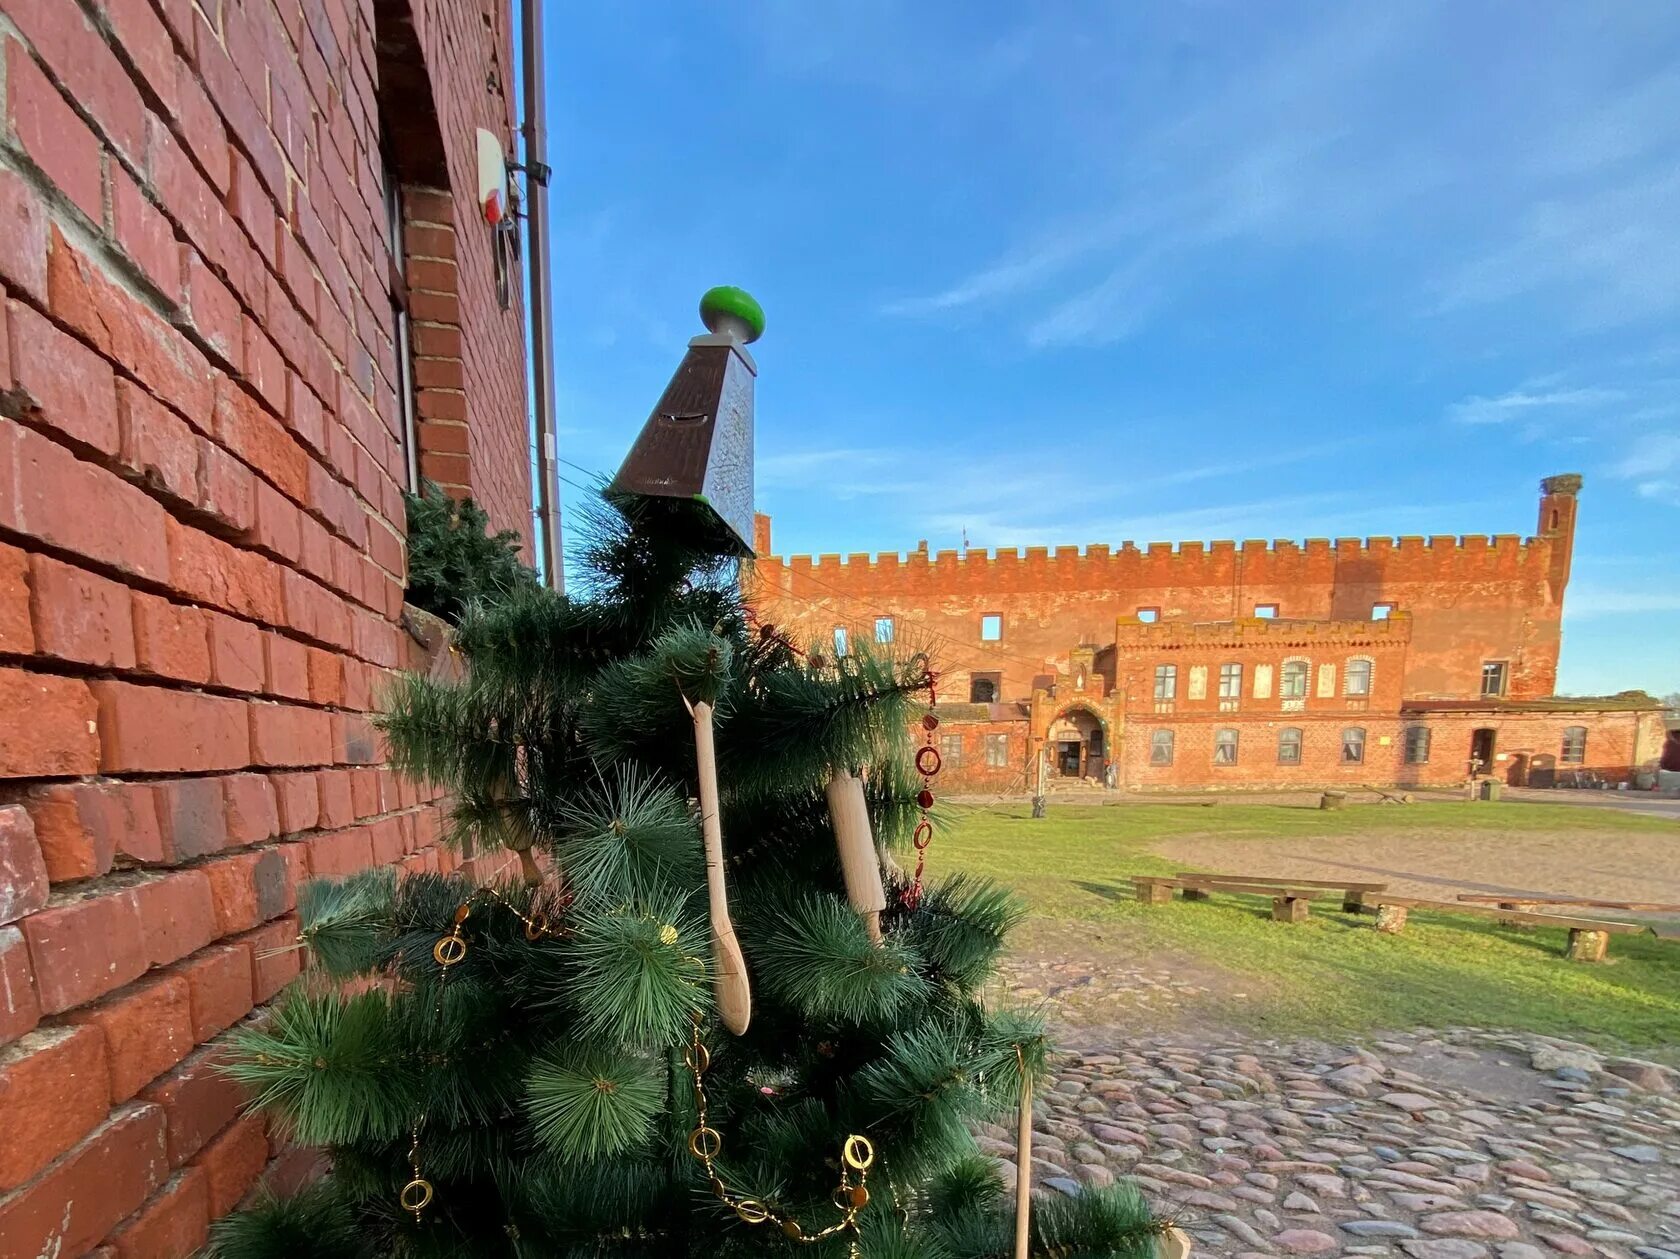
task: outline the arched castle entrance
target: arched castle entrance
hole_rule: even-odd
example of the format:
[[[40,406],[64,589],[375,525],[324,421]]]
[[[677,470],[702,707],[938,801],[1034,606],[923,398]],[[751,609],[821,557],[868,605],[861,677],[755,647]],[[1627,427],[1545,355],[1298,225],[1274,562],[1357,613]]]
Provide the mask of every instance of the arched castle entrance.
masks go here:
[[[1092,779],[1102,782],[1106,766],[1108,750],[1104,723],[1093,711],[1083,706],[1071,706],[1057,715],[1051,722],[1046,736],[1050,775],[1054,778]]]

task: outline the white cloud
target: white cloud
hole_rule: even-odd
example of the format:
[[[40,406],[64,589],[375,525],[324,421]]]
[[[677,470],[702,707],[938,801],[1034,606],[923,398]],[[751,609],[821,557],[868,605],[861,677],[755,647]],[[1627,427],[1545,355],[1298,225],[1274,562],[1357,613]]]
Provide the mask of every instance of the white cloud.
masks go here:
[[[1623,400],[1626,395],[1617,390],[1598,388],[1577,388],[1536,391],[1520,389],[1492,398],[1477,395],[1466,398],[1448,408],[1448,418],[1466,424],[1500,424],[1531,417],[1537,412],[1577,411]]]

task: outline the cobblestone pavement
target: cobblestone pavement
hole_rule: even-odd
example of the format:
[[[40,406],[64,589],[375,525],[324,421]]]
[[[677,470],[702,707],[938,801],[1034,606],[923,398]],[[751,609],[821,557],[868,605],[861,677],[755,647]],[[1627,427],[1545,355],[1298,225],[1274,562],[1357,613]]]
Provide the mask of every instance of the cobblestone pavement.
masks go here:
[[[1068,1194],[1127,1175],[1198,1240],[1198,1251],[1232,1256],[1394,1256],[1409,1259],[1554,1259],[1555,1255],[1680,1259],[1680,1073],[1631,1058],[1604,1057],[1578,1044],[1525,1035],[1456,1028],[1340,1047],[1312,1042],[1243,1042],[1195,1035],[1123,1041],[1098,1033],[1070,1039],[1074,1050],[1037,1108],[1034,1171],[1039,1192]],[[1014,1183],[1014,1134],[989,1124],[979,1138]]]

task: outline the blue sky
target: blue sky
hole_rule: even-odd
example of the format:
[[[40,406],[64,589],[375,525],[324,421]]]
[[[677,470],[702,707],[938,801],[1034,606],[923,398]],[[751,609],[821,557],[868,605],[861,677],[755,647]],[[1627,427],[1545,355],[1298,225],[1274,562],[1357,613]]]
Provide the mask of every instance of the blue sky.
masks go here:
[[[614,469],[677,362],[705,287],[734,282],[756,294],[769,316],[758,358],[758,497],[782,553],[957,547],[1132,541],[1533,531],[1540,476],[1573,470],[1586,476],[1560,690],[1680,690],[1680,9],[1670,0],[1310,4],[1208,0],[1147,4],[747,1],[708,5],[620,3],[572,7],[548,32],[561,455],[584,469]]]

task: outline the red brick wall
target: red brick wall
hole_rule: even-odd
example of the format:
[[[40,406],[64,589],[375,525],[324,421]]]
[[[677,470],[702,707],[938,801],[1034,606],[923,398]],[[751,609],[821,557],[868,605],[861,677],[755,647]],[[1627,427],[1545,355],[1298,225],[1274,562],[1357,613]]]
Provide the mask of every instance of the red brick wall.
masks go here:
[[[1512,698],[1549,695],[1555,687],[1562,602],[1575,521],[1574,489],[1541,499],[1539,537],[1419,537],[1262,542],[1258,541],[1104,546],[1010,549],[961,555],[956,551],[780,557],[770,553],[767,521],[751,588],[759,613],[802,637],[826,639],[837,623],[870,636],[876,616],[895,616],[899,641],[929,648],[955,691],[966,696],[970,671],[1003,672],[1002,699],[1026,699],[1037,673],[1068,670],[1071,652],[1080,645],[1109,645],[1117,619],[1154,607],[1163,623],[1223,621],[1250,616],[1257,605],[1276,604],[1283,618],[1368,620],[1373,604],[1389,603],[1415,616],[1406,669],[1407,695],[1469,698],[1478,694],[1483,660],[1508,660]],[[1002,616],[1002,638],[995,642],[980,641],[981,617]]]
[[[436,801],[386,770],[367,716],[410,641],[398,626],[404,576],[398,413],[375,80],[382,68],[371,22],[394,6],[331,0],[0,0],[0,645],[0,1198],[0,1257],[186,1254],[283,1148],[212,1070],[224,1034],[297,973],[295,898],[300,881],[384,862],[440,867]],[[472,126],[508,127],[506,98],[485,85],[512,82],[501,7],[426,0],[413,23],[442,126],[446,185],[458,194],[457,339],[427,349],[461,371],[436,387],[456,390],[469,438],[468,482],[500,524],[528,532],[520,313],[495,306],[486,233],[473,217]]]

